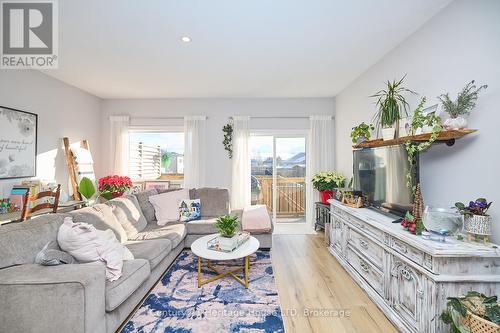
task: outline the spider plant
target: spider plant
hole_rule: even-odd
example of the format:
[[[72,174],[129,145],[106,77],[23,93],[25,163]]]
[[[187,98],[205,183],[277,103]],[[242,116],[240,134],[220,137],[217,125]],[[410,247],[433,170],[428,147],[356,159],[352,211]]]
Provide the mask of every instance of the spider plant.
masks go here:
[[[406,117],[408,114],[409,105],[404,96],[407,93],[416,94],[415,92],[403,86],[403,82],[406,76],[405,74],[399,81],[393,80],[392,82],[387,80],[387,86],[386,88],[369,97],[376,98],[376,105],[378,110],[374,118],[378,127],[391,127],[402,118],[402,112]]]

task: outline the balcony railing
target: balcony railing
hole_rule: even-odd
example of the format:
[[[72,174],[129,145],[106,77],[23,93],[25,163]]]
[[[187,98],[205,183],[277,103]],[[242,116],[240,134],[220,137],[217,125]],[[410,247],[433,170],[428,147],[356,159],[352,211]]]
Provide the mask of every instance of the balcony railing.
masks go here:
[[[305,208],[305,177],[286,177],[278,176],[277,180],[276,195],[277,193],[276,210],[277,217],[300,217],[304,216]],[[272,213],[273,201],[273,176],[255,176],[259,184],[259,188],[252,188],[252,204],[265,204],[269,212]]]

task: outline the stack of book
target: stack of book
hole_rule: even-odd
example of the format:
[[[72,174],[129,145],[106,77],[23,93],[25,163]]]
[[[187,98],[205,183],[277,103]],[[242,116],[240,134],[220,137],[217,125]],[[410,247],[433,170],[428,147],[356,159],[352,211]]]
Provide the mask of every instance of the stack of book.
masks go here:
[[[220,245],[219,240],[221,236],[216,236],[208,241],[207,243],[207,247],[208,249],[216,251],[229,253],[234,251],[240,247],[243,244],[250,238],[250,233],[245,231],[241,231],[236,234],[233,238],[235,238],[233,245],[227,248],[225,247]]]

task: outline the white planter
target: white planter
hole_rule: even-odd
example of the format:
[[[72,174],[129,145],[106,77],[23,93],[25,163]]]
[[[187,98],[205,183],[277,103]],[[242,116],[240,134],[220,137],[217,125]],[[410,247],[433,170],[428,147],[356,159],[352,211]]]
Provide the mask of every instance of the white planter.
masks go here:
[[[219,235],[218,241],[219,239],[219,245],[222,250],[226,251],[230,251],[234,250],[237,246],[238,242],[238,238],[237,234],[230,238]]]
[[[477,215],[473,215],[471,216],[467,215],[464,219],[464,226],[463,228],[465,232],[478,235],[492,235],[492,220],[491,216]]]
[[[382,134],[383,140],[393,140],[395,136],[395,128],[383,128],[382,130]]]
[[[467,121],[465,118],[458,116],[460,117],[454,118],[449,118],[445,120],[444,124],[443,124],[446,129],[456,129],[454,130],[462,129],[467,127]]]

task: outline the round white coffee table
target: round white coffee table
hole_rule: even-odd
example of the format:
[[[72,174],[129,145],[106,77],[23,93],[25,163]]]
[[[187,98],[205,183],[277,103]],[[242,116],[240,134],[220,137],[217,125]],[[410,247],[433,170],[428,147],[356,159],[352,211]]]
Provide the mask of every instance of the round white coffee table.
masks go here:
[[[218,236],[218,234],[212,234],[210,235],[204,236],[194,241],[191,247],[192,252],[198,257],[197,267],[198,273],[198,288],[205,284],[212,282],[229,275],[245,287],[248,288],[249,256],[257,251],[260,245],[259,241],[254,237],[250,236],[248,240],[234,251],[228,253],[207,249],[207,242]],[[222,272],[211,265],[211,260],[222,261],[231,260],[244,258],[244,267],[236,268],[226,272]],[[201,281],[201,259],[207,259],[207,267],[215,272],[217,275],[208,279]],[[244,280],[234,274],[241,271],[244,270]]]

